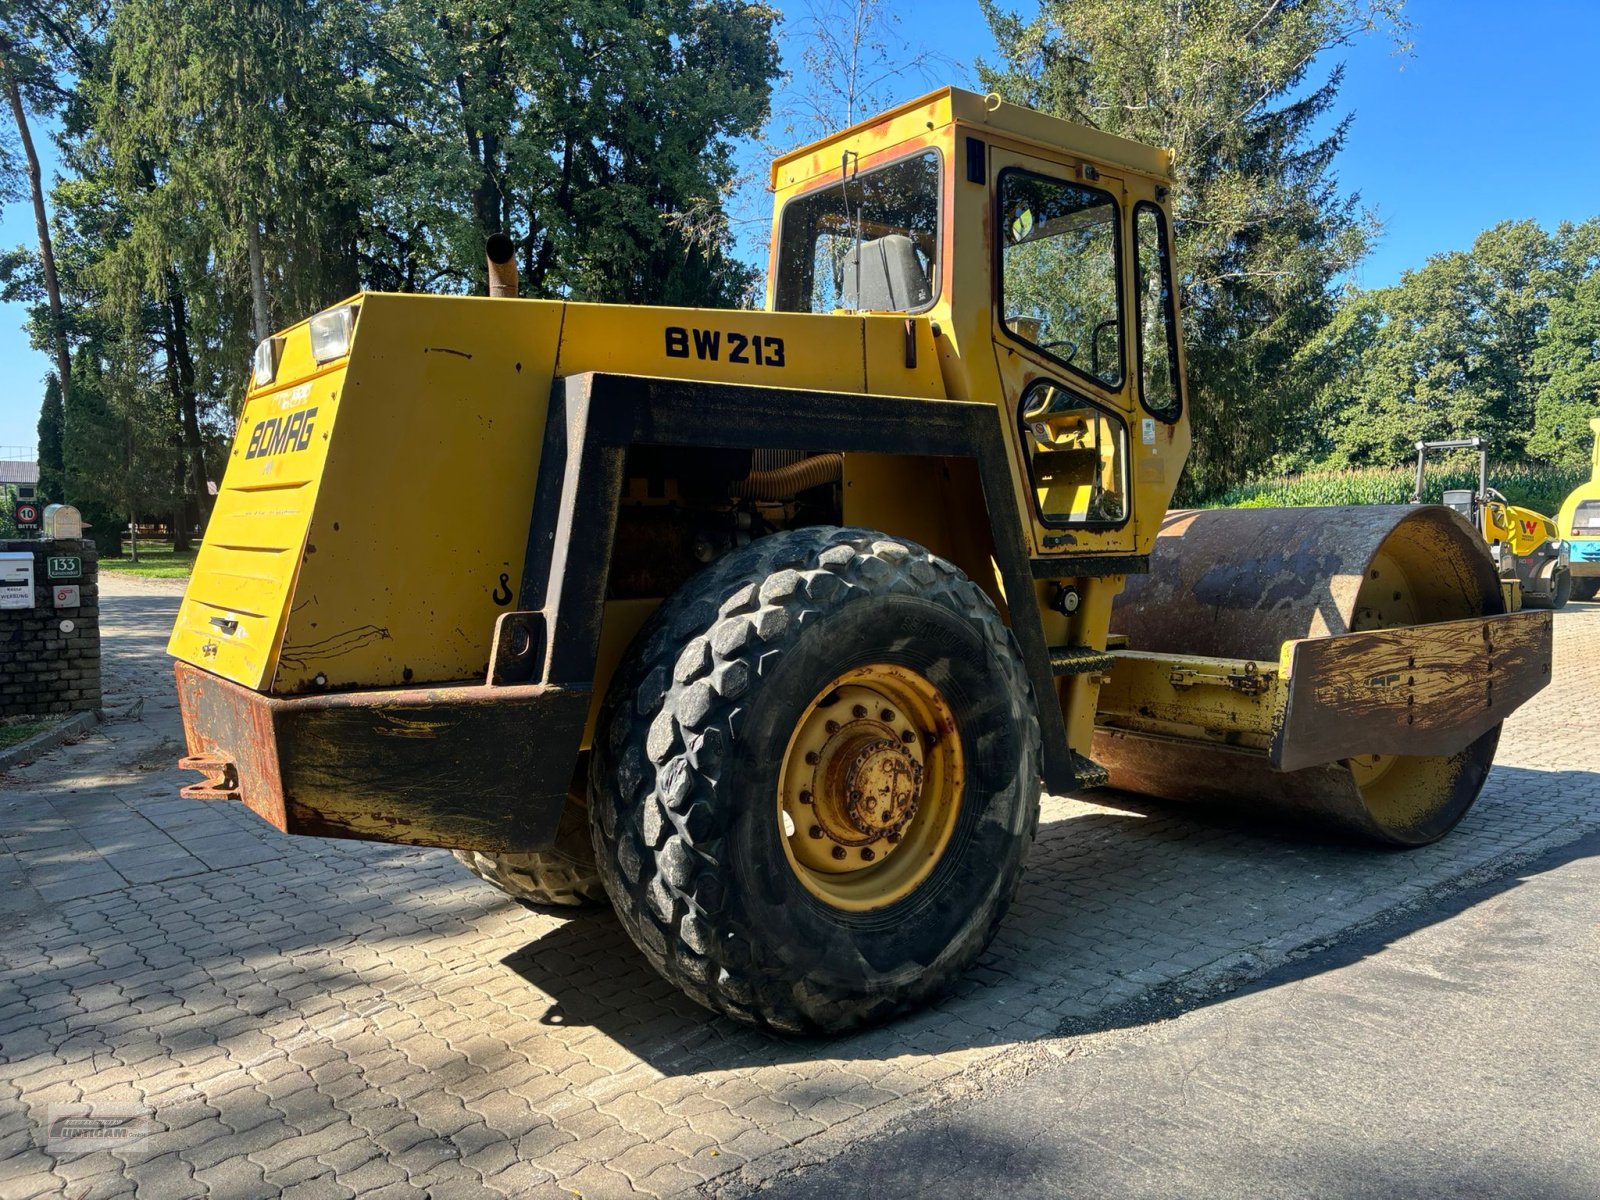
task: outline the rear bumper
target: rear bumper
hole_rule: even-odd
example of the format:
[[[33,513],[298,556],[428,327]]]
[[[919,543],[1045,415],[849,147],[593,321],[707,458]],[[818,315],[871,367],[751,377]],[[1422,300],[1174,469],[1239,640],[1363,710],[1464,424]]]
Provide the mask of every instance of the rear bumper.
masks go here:
[[[285,833],[504,852],[539,850],[553,841],[577,758],[591,693],[540,685],[435,687],[280,698],[262,694],[180,661],[174,668],[190,756],[181,765],[207,774],[207,781],[184,789],[185,797],[240,801]]]

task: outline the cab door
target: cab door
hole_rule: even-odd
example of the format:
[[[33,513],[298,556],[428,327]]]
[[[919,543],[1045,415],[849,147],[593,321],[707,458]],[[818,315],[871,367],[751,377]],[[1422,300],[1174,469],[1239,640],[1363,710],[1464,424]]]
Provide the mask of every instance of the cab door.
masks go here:
[[[1137,401],[1129,380],[1130,305],[1123,274],[1128,253],[1125,182],[1090,165],[1056,163],[996,144],[990,154],[994,240],[994,346],[1009,415],[1010,441],[1021,466],[1036,555],[1133,552],[1135,548],[1130,428]]]

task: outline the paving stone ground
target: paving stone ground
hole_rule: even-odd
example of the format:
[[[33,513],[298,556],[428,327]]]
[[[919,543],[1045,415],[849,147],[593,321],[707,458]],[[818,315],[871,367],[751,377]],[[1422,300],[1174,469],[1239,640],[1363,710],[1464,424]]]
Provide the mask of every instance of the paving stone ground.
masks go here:
[[[1574,605],[1557,615],[1556,682],[1508,722],[1497,765],[1477,806],[1444,843],[1406,854],[1322,842],[1288,828],[1124,798],[1049,799],[1020,896],[994,945],[955,993],[931,1009],[865,1035],[829,1041],[776,1041],[704,1013],[651,972],[607,913],[565,918],[530,913],[466,874],[443,852],[281,836],[241,807],[179,800],[181,731],[163,642],[177,605],[176,588],[104,576],[102,591],[107,720],[92,735],[0,780],[0,1197],[284,1197],[617,1196],[744,1188],[796,1163],[819,1160],[916,1110],[1023,1069],[1063,1033],[1112,1028],[1129,1001],[1151,991],[1214,993],[1405,906],[1507,871],[1527,857],[1599,827],[1600,605]],[[99,1144],[69,1138],[125,1114],[127,1138]]]

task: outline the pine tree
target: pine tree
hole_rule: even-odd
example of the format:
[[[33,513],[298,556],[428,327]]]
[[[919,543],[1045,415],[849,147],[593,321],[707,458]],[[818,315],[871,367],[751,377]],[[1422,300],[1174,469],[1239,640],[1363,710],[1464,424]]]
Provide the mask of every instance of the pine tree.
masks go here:
[[[65,416],[60,379],[52,372],[47,378],[38,426],[38,463],[39,471],[38,496],[42,503],[57,503],[68,502],[63,455],[63,445]]]

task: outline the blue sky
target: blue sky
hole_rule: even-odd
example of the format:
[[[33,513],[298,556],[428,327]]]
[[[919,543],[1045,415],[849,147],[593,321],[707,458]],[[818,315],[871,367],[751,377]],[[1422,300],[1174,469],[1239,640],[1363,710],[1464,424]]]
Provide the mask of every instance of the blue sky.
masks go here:
[[[1340,104],[1357,116],[1337,173],[1385,222],[1384,236],[1354,278],[1365,288],[1386,286],[1434,253],[1468,247],[1478,232],[1504,219],[1533,218],[1548,227],[1600,214],[1600,97],[1594,53],[1600,46],[1600,3],[1595,0],[1531,0],[1509,7],[1497,0],[1411,0],[1414,54],[1396,58],[1389,44],[1375,37],[1340,54],[1348,70]],[[0,305],[0,457],[12,446],[32,449],[47,357],[28,347],[19,306]],[[993,55],[995,46],[974,0],[926,0],[905,6],[901,33],[961,63],[950,82],[970,84],[973,59]],[[25,202],[8,205],[0,215],[0,245],[34,244],[32,211]],[[927,79],[907,79],[903,99],[929,89]]]

